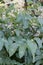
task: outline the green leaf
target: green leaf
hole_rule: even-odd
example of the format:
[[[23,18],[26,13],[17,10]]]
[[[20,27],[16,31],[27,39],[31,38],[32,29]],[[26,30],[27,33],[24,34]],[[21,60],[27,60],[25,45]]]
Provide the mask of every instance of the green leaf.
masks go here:
[[[0,51],[1,51],[4,45],[4,43],[3,38],[0,38]]]
[[[24,29],[28,28],[28,23],[25,19],[25,21],[23,21],[23,27]]]
[[[42,34],[43,32],[43,27],[40,27],[39,30]]]
[[[9,56],[12,56],[16,51],[18,47],[18,44],[14,43],[12,44],[10,44],[9,48],[9,52],[8,50],[9,53]]]
[[[36,55],[40,56],[41,54],[41,52],[39,48],[38,48],[36,52]]]
[[[38,16],[38,20],[42,27],[43,23],[43,18],[39,17]]]
[[[21,59],[24,55],[26,50],[26,44],[21,44],[19,48],[19,56]]]
[[[43,64],[43,61],[42,60],[38,60],[40,61],[37,61],[35,65],[39,65]]]
[[[20,34],[20,30],[19,29],[15,29],[15,32],[18,37]]]
[[[0,38],[0,51],[3,47],[4,45],[6,49],[8,52],[8,48],[9,42],[4,38]]]
[[[33,57],[33,62],[35,62],[35,55],[37,48],[37,46],[35,42],[28,39],[27,42],[28,48],[31,52]]]
[[[16,22],[20,22],[23,21],[24,18],[22,14],[23,13],[17,15],[17,17]]]
[[[36,56],[36,60],[34,61],[37,61],[43,59],[43,55],[38,55],[40,56]]]
[[[2,31],[0,31],[0,37],[3,37],[4,35]]]
[[[6,39],[4,38],[0,38],[0,51],[1,51],[5,43]]]
[[[9,44],[12,44],[14,40],[14,37],[9,37],[8,40]]]
[[[33,1],[31,0],[27,0],[27,2],[31,3]]]
[[[1,57],[0,59],[0,64],[4,63],[3,62],[3,59]]]
[[[5,42],[5,47],[8,53],[9,50],[9,47],[10,45],[7,39]]]
[[[42,46],[42,40],[39,38],[34,38],[36,41],[40,49]]]

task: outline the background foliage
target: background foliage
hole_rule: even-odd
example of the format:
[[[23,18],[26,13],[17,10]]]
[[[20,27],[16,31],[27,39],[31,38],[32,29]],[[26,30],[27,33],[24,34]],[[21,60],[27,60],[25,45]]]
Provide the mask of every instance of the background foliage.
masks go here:
[[[24,5],[23,10],[18,9],[18,11],[15,7],[16,4],[13,3],[9,4],[4,3],[0,3],[0,65],[43,65],[43,17],[41,15],[42,11],[38,9],[41,5],[40,2],[37,2],[37,4],[35,3],[34,5],[34,2],[30,0],[27,1],[28,5],[25,9],[25,7]]]

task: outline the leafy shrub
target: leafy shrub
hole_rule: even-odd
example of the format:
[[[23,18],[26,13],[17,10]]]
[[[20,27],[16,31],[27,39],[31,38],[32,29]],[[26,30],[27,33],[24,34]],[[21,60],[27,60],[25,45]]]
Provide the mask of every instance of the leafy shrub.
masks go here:
[[[41,65],[39,64],[43,65],[43,18],[38,16],[40,15],[40,12],[38,10],[38,6],[39,8],[38,4],[33,4],[33,1],[31,7],[29,4],[27,11],[23,10],[22,12],[17,12],[14,7],[14,4],[9,5],[8,8],[5,8],[5,6],[1,6],[0,9],[0,65]]]

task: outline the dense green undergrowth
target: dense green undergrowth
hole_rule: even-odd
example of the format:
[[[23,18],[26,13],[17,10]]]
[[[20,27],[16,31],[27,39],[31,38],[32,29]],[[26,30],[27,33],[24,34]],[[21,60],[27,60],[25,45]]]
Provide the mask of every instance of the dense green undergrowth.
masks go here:
[[[19,12],[15,9],[14,4],[10,4],[6,9],[5,6],[0,6],[0,65],[43,65],[43,19],[40,15],[41,13],[42,12],[38,10],[38,7],[41,5],[37,4],[34,4],[32,1],[30,6],[30,2],[29,5],[29,7],[28,5],[26,12],[25,9],[21,12]]]

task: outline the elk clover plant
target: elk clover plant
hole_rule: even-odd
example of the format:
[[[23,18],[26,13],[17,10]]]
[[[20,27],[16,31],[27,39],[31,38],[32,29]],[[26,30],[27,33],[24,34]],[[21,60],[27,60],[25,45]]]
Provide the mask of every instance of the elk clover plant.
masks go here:
[[[25,8],[23,11],[19,12],[16,10],[14,4],[11,4],[6,8],[4,3],[3,6],[0,6],[0,65],[41,65],[39,64],[43,65],[43,18],[41,17],[40,16],[40,11],[38,11],[39,4],[33,4],[33,1],[30,7],[30,4],[27,8],[27,11],[25,11]],[[30,1],[32,0],[28,0]]]

